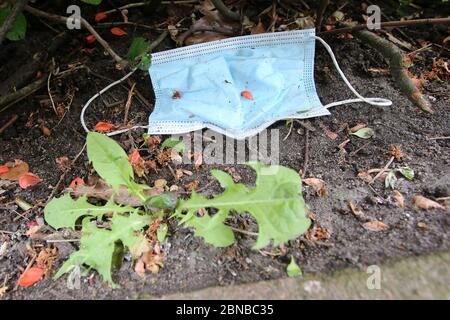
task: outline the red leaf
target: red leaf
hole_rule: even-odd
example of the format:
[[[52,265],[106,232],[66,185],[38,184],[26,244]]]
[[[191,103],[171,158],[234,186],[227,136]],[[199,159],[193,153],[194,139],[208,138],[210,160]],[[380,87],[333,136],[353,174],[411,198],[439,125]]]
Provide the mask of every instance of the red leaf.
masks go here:
[[[95,20],[97,23],[107,18],[107,14],[104,12],[100,12],[95,15]]]
[[[94,35],[90,35],[85,38],[86,42],[86,43],[91,44],[95,42],[96,41],[96,37]]]
[[[324,28],[327,32],[328,31],[332,30],[336,28],[334,25],[324,25],[323,29]]]
[[[42,179],[32,173],[28,172],[29,173],[26,173],[19,178],[19,186],[24,189],[35,185],[42,181]]]
[[[108,132],[117,127],[115,125],[108,122],[98,122],[95,126],[95,130],[98,132]]]
[[[77,186],[81,185],[85,185],[84,180],[82,178],[78,177],[77,177],[70,183],[69,187],[70,189],[74,190],[78,187]]]
[[[24,287],[29,287],[31,286],[41,279],[44,274],[45,273],[43,269],[38,267],[32,267],[23,273],[19,279],[18,284],[19,286]]]
[[[241,94],[241,96],[249,100],[253,100],[253,97],[251,92],[249,91],[242,91]]]
[[[1,165],[0,168],[0,174],[3,174],[9,172],[9,167],[5,165]]]
[[[122,29],[118,27],[115,27],[110,30],[112,34],[118,36],[122,36],[127,35],[127,32]]]
[[[140,177],[141,177],[144,175],[145,171],[145,162],[143,158],[140,155],[137,149],[130,155],[129,156],[129,161],[133,168],[136,174]]]

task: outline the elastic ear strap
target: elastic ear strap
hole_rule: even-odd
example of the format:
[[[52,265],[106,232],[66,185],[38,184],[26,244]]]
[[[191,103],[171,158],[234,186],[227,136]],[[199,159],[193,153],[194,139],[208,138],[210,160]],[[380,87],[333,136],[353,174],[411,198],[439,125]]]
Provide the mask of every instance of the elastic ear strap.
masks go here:
[[[132,75],[137,69],[134,69],[134,70],[130,72],[120,79],[110,84],[90,98],[83,107],[80,116],[80,121],[85,131],[87,132],[91,131],[87,128],[84,117],[86,111],[92,102],[98,97],[105,92],[109,90],[109,89],[122,82]],[[138,128],[146,128],[149,126],[134,126],[134,127],[122,129],[108,133],[109,134],[106,135],[111,136],[119,134]]]
[[[350,83],[341,69],[331,48],[323,39],[317,36],[312,36],[316,39],[321,42],[330,55],[331,58],[334,64],[336,69],[343,80],[348,87],[354,94],[359,99],[349,99],[336,102],[325,105],[326,109],[332,107],[345,104],[359,102],[363,102],[367,103],[371,105],[380,106],[392,106],[392,101],[387,99],[381,98],[366,98],[359,94],[356,90]]]

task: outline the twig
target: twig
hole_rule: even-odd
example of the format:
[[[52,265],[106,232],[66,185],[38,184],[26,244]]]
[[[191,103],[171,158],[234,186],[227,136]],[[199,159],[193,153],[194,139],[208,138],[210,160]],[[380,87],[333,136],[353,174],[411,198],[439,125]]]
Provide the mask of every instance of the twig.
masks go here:
[[[37,257],[37,254],[34,254],[32,258],[25,269],[22,274],[23,274],[29,270],[35,261]],[[20,276],[14,288],[14,290],[18,290],[17,289],[19,285]]]
[[[105,14],[109,14],[126,9],[141,7],[149,4],[147,3],[149,2],[136,2],[138,3],[133,3],[125,5],[116,9],[112,9],[104,12]],[[162,1],[161,3],[162,5],[179,4],[191,4],[198,3],[198,0],[181,0],[177,1]]]
[[[381,22],[380,25],[381,28],[396,27],[401,27],[414,26],[423,25],[446,24],[450,24],[450,18],[433,18],[429,19],[423,19],[409,20],[397,21]],[[360,24],[356,25],[322,32],[318,33],[321,35],[327,35],[345,33],[357,31],[362,30],[367,30],[367,24]]]
[[[10,94],[3,96],[0,97],[0,107],[5,105],[0,111],[0,113],[7,109],[14,104],[22,100],[41,88],[45,85],[47,77],[43,76],[42,77],[38,79],[32,83]]]
[[[55,187],[53,188],[52,192],[48,198],[47,199],[46,203],[47,203],[56,195],[57,191],[65,178],[67,174],[72,168],[75,163],[81,155],[83,152],[86,146],[86,143],[85,143],[80,151],[71,162],[69,167],[61,176]]]
[[[48,243],[55,243],[72,242],[78,242],[81,240],[79,239],[58,239],[60,240],[56,239],[50,239],[48,240],[44,240]]]
[[[436,201],[445,201],[450,200],[450,196],[446,196],[448,197],[444,197],[436,198]]]
[[[47,89],[49,97],[51,101],[52,107],[56,115],[58,116],[58,114],[55,103],[53,97],[51,93],[50,83],[51,77],[53,73],[53,70],[51,70],[50,70],[47,82]],[[55,63],[53,57],[52,60],[52,69],[55,67]]]
[[[430,140],[445,140],[450,139],[450,136],[440,136],[438,137],[434,137],[428,138],[428,137],[425,139]]]
[[[28,0],[17,0],[9,15],[3,23],[0,28],[0,45],[1,45],[8,32],[10,31],[17,17],[22,11],[25,5],[27,4]]]
[[[1,127],[0,128],[0,134],[1,134],[10,126],[17,121],[18,117],[19,118],[17,114],[16,114],[12,116],[10,120]]]
[[[301,176],[303,180],[304,176],[305,177],[308,165],[309,157],[309,131],[310,130],[306,129],[305,140],[305,148],[304,159],[304,163]]]
[[[134,95],[134,89],[136,85],[136,82],[134,82],[131,87],[131,88],[128,93],[128,97],[125,106],[124,124],[125,125],[127,125],[128,119],[129,110],[132,102],[132,99]]]
[[[320,0],[318,7],[316,11],[316,21],[315,26],[317,31],[319,31],[321,27],[323,19],[323,14],[324,16],[325,11],[329,4],[329,0]]]
[[[369,183],[370,184],[371,184],[379,177],[385,172],[386,172],[389,167],[392,163],[395,158],[393,155],[388,162],[382,170],[376,174]]]
[[[292,131],[293,127],[293,125],[294,121],[291,121],[289,130],[287,134],[283,139],[282,141],[288,140],[287,139],[290,135]]]
[[[408,76],[407,72],[403,66],[403,57],[402,53],[398,47],[392,43],[371,32],[363,30],[364,31],[356,31],[354,34],[361,40],[376,50],[389,61],[389,66],[391,74],[403,94],[412,102],[423,110],[429,113],[435,113],[431,108],[430,104],[424,97]]]
[[[95,36],[97,40],[103,47],[111,56],[114,60],[122,66],[125,66],[127,63],[127,61],[121,58],[109,45],[96,31],[84,18],[80,17],[80,21],[82,26],[86,29],[93,35]],[[56,21],[64,24],[67,22],[68,18],[54,14],[51,14],[26,5],[25,10],[33,15],[40,17],[43,17],[47,19]]]
[[[236,228],[231,226],[227,224],[225,225],[229,226],[233,231],[248,235],[253,236],[258,236],[258,233],[248,231]]]
[[[215,7],[223,16],[232,20],[239,21],[240,21],[241,18],[239,13],[237,13],[231,10],[224,4],[222,0],[211,0],[211,1]]]

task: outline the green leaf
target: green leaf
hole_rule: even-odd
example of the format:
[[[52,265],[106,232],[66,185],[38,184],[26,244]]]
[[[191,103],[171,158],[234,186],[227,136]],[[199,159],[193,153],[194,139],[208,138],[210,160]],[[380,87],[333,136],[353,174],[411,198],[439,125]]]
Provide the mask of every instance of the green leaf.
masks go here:
[[[175,193],[169,192],[165,192],[158,195],[153,196],[146,201],[144,205],[147,209],[148,210],[152,212],[156,212],[161,210],[165,210],[172,211],[175,209],[177,202],[177,196]]]
[[[397,179],[396,175],[394,170],[390,170],[385,179],[385,187],[386,189],[390,187],[392,190],[393,188],[394,190]]]
[[[46,206],[44,210],[44,217],[46,222],[55,229],[64,228],[68,228],[75,229],[75,224],[78,219],[83,216],[102,217],[105,213],[112,212],[120,212],[118,213],[132,212],[135,208],[128,206],[120,206],[111,201],[109,201],[105,206],[99,206],[93,205],[87,202],[87,197],[84,196],[76,200],[71,199],[70,193],[58,198],[52,199]]]
[[[133,61],[142,55],[148,52],[149,50],[150,45],[148,41],[147,41],[142,37],[137,37],[135,38],[134,38],[127,55],[128,60],[131,62]]]
[[[104,281],[108,282],[113,287],[118,287],[112,280],[111,270],[114,262],[118,262],[114,258],[114,254],[116,247],[116,243],[118,242],[133,253],[133,248],[140,245],[146,239],[139,231],[150,223],[150,217],[139,215],[136,211],[127,217],[116,213],[111,220],[111,229],[101,229],[92,224],[91,218],[84,218],[82,224],[82,235],[79,250],[71,254],[69,258],[58,271],[54,277],[57,279],[77,266],[86,265],[97,270],[102,276]]]
[[[210,172],[217,179],[225,190],[222,194],[218,195],[211,199],[205,198],[194,191],[190,199],[180,201],[174,216],[181,218],[180,222],[195,228],[195,235],[203,237],[205,241],[217,246],[226,246],[234,243],[234,235],[231,229],[223,223],[229,216],[231,209],[241,213],[248,212],[253,216],[258,224],[258,237],[253,249],[259,249],[268,245],[272,240],[274,246],[284,243],[301,235],[310,227],[310,221],[305,215],[305,203],[301,194],[301,180],[299,176],[294,170],[281,166],[268,166],[258,163],[251,163],[248,165],[255,170],[257,175],[255,188],[249,188],[242,184],[234,182],[229,174],[215,169]],[[206,214],[202,217],[197,217],[197,211],[202,208],[215,208],[219,211],[213,216]]]
[[[297,277],[302,275],[302,272],[300,268],[296,262],[293,256],[291,256],[291,260],[288,266],[287,267],[287,273],[289,277]]]
[[[87,152],[89,160],[91,161],[96,172],[117,192],[118,192],[121,185],[127,186],[130,193],[140,196],[144,200],[146,199],[142,194],[142,190],[149,187],[143,185],[139,185],[132,180],[134,177],[134,173],[131,165],[128,160],[128,156],[118,143],[114,140],[103,134],[95,132],[89,132],[87,136]]]
[[[163,223],[165,224],[161,224],[159,228],[158,228],[156,233],[158,241],[161,242],[163,242],[167,236],[168,228],[167,224]]]
[[[93,5],[98,5],[103,1],[101,0],[80,0],[83,2]]]
[[[186,145],[181,141],[175,138],[167,138],[161,145],[161,147],[162,149],[167,148],[171,148],[175,149],[178,153],[184,153],[184,152],[186,149]]]
[[[371,138],[374,134],[375,133],[373,129],[369,128],[363,128],[353,133],[351,133],[349,134],[354,135],[358,137],[363,139],[367,139]]]
[[[414,175],[414,170],[409,167],[403,167],[397,170],[404,176],[404,177],[410,181],[412,181],[414,179],[415,173]]]
[[[27,21],[25,17],[22,13],[19,13],[16,18],[16,19],[13,24],[10,31],[6,34],[6,38],[12,41],[16,41],[24,39],[26,34],[27,25]],[[1,27],[11,12],[12,10],[12,6],[8,6],[4,8],[0,8],[0,25]]]

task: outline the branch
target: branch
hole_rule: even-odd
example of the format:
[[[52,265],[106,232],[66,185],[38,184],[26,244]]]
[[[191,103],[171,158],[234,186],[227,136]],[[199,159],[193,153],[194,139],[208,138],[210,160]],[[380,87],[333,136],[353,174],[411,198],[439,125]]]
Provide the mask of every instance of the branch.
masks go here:
[[[239,13],[237,13],[231,10],[224,4],[222,0],[211,0],[211,1],[215,7],[223,16],[232,20],[239,21],[240,21],[241,18]]]
[[[403,65],[403,55],[399,48],[392,43],[380,37],[374,33],[364,30],[354,32],[355,36],[379,52],[388,60],[391,74],[403,94],[406,95],[409,100],[426,112],[433,113],[429,103],[410,79]]]
[[[84,18],[80,17],[80,21],[82,26],[95,36],[97,40],[110,55],[116,62],[123,66],[127,64],[126,60],[122,59],[109,45],[96,31]],[[25,10],[33,15],[66,24],[68,20],[68,18],[54,14],[50,14],[32,7],[26,5]]]
[[[381,28],[396,27],[401,27],[414,26],[423,25],[446,24],[450,24],[450,18],[434,18],[430,19],[421,19],[401,21],[397,21],[381,22],[380,26]],[[360,30],[364,30],[367,29],[367,24],[358,24],[358,25],[326,31],[318,33],[321,35],[328,35],[335,34],[352,32]]]
[[[325,12],[325,11],[329,4],[329,0],[321,0],[318,7],[316,11],[316,21],[315,26],[317,31],[318,30],[319,31],[322,24],[323,16]]]
[[[17,17],[22,11],[25,5],[27,4],[28,0],[17,0],[11,12],[0,28],[0,45],[1,45],[6,35],[11,29]]]

